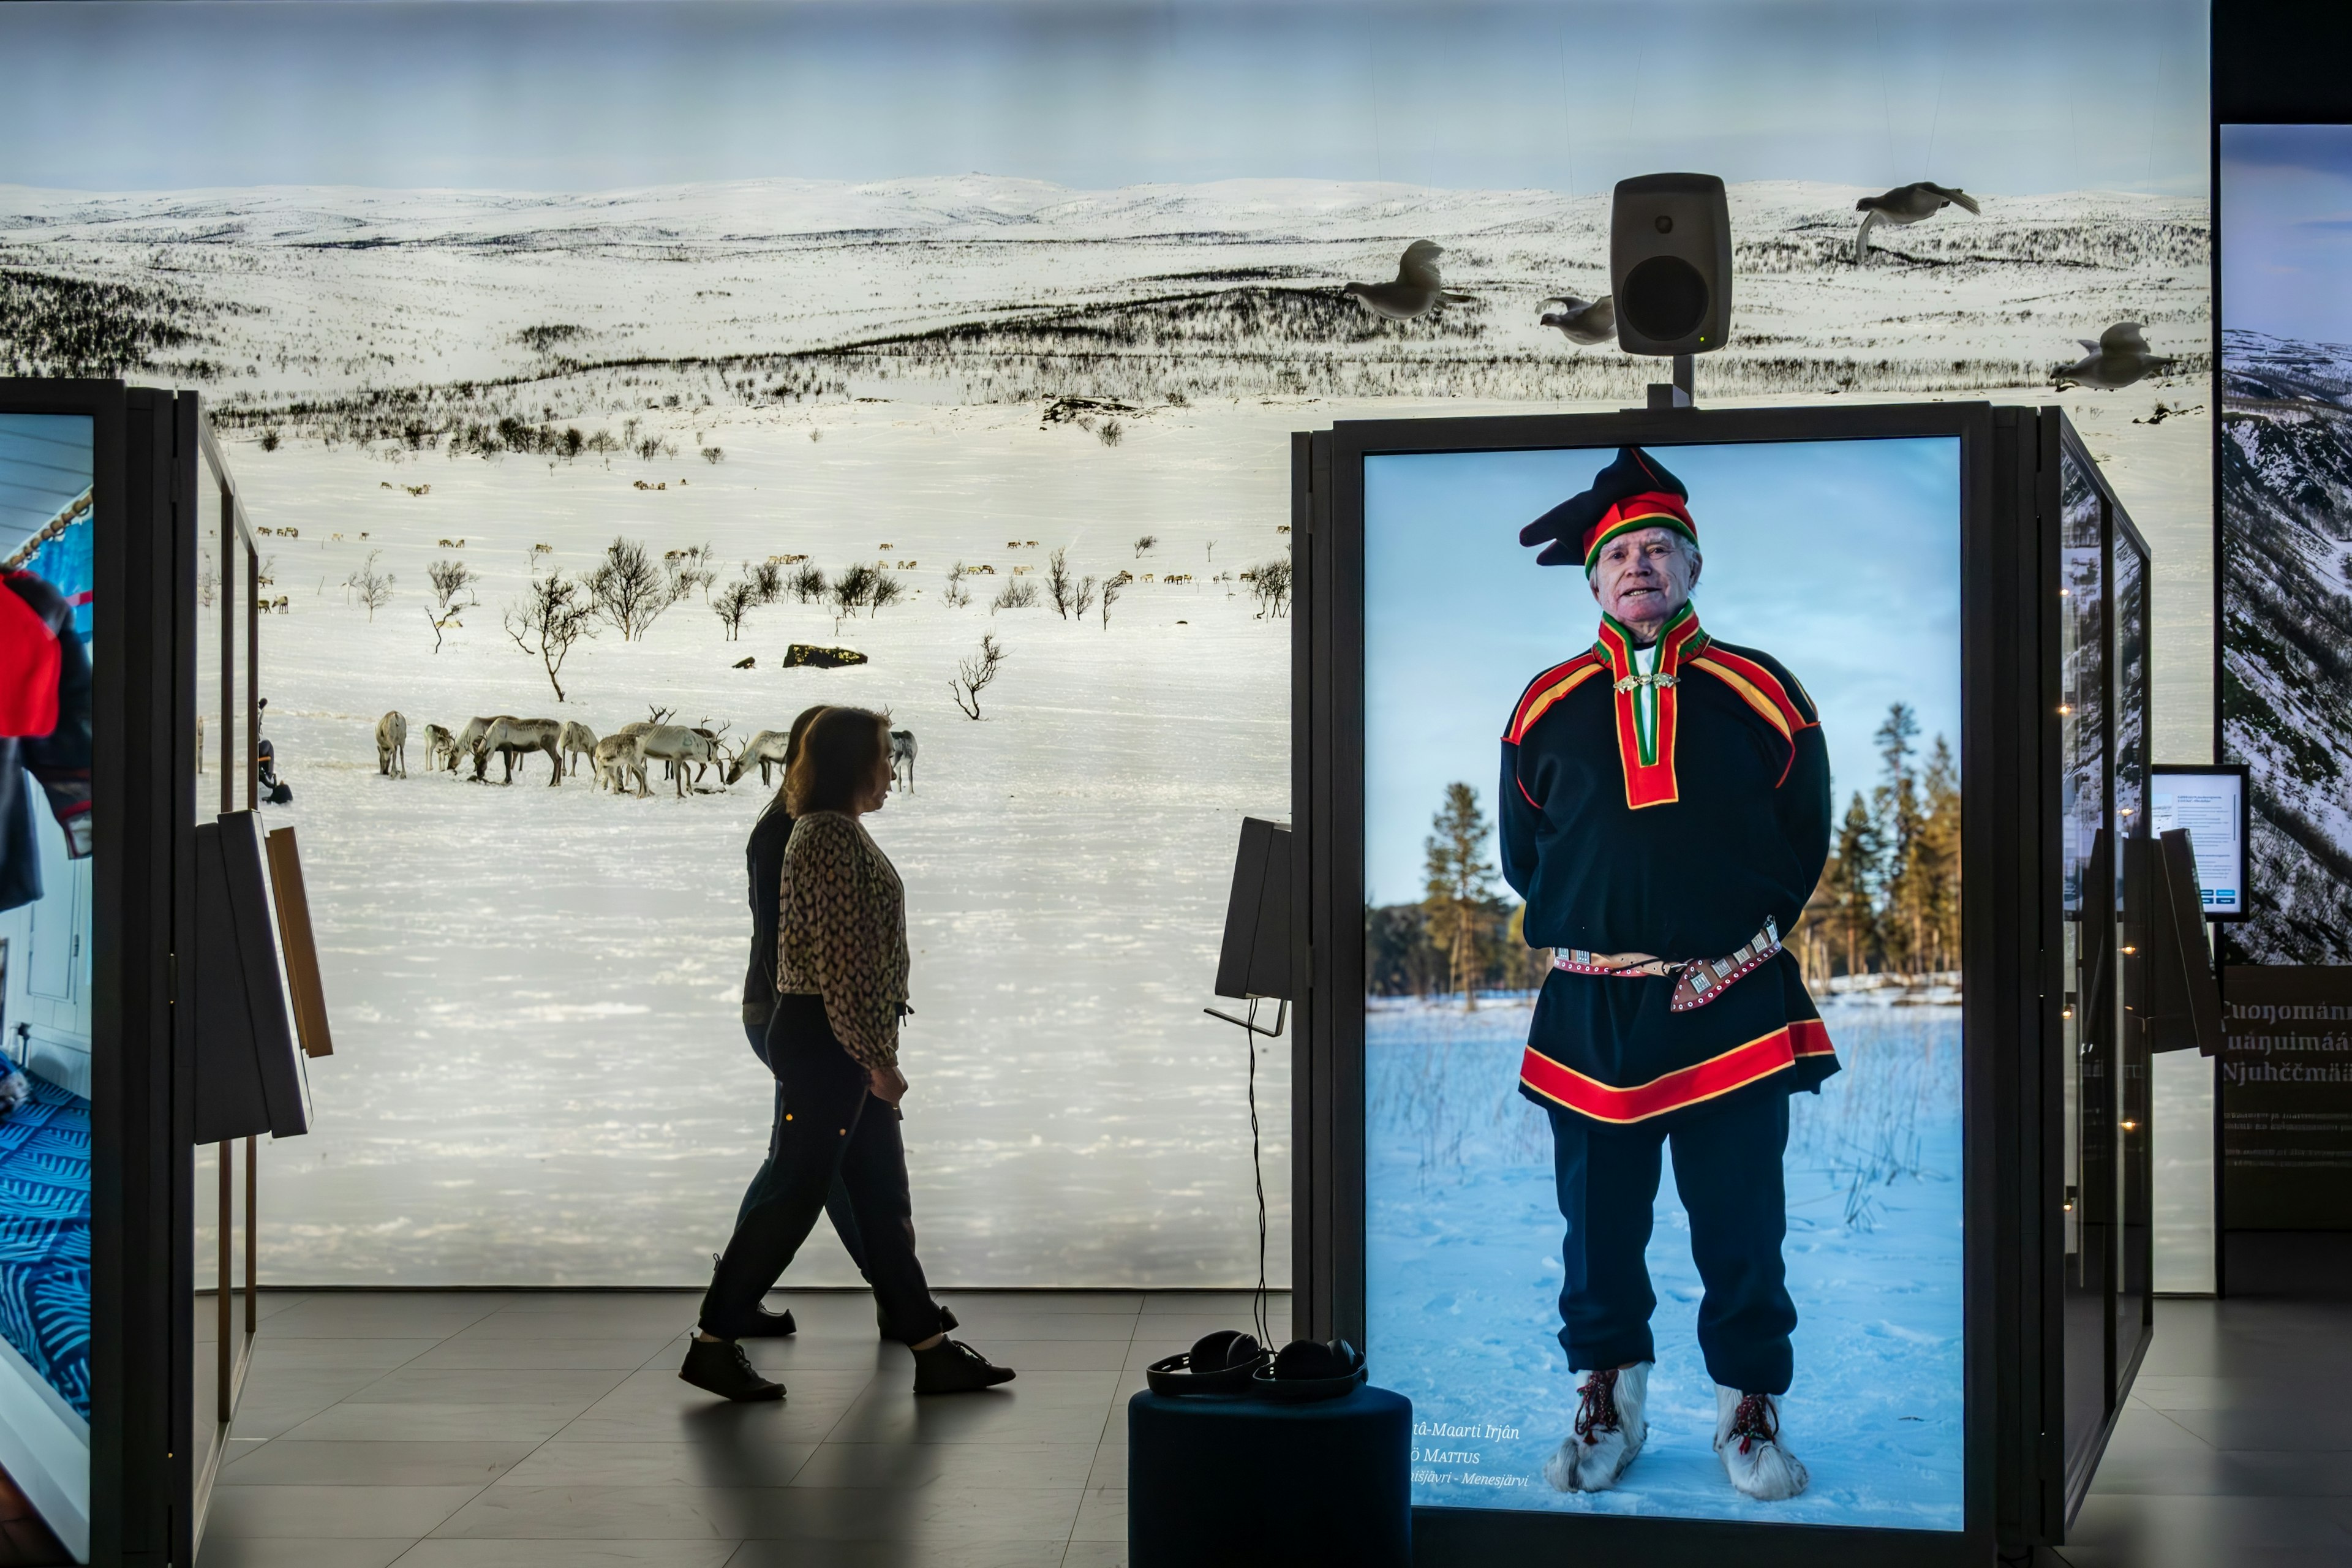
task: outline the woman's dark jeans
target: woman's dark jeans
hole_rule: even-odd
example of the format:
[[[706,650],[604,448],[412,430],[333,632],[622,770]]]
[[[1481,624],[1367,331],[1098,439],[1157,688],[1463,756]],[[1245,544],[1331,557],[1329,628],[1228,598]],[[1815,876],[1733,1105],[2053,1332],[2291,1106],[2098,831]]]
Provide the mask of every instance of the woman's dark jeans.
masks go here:
[[[851,1201],[845,1184],[837,1174],[826,1197],[825,1211],[845,1252],[863,1277],[866,1275],[865,1257]],[[739,1209],[738,1226],[768,1188],[776,1162],[778,1140],[785,1125],[786,1100],[783,1081],[776,1079],[771,1139],[763,1163],[748,1187]],[[751,1047],[763,1067],[769,1067],[765,1025],[745,1025]]]
[[[864,1255],[862,1266],[886,1316],[899,1337],[913,1343],[940,1332],[938,1311],[915,1251],[908,1184],[898,1115],[866,1092],[865,1070],[845,1051],[829,1026],[819,996],[782,994],[769,1026],[765,1055],[778,1083],[783,1109],[766,1166],[753,1186],[702,1304],[700,1325],[705,1332],[731,1338],[748,1326],[762,1295],[783,1272],[810,1232],[837,1180],[844,1186]]]

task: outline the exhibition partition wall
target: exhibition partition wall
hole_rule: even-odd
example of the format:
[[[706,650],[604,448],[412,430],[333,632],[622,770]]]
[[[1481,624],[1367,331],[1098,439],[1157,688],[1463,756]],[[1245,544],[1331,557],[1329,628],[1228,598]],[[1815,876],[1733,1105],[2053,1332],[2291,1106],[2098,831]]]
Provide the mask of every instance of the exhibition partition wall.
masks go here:
[[[2352,265],[2341,216],[2352,196],[2352,125],[2224,122],[2217,130],[2221,426],[2217,442],[2217,605],[2221,630],[2219,759],[2246,769],[2245,919],[2223,930],[2226,1046],[2217,1064],[2222,1110],[2219,1152],[2225,1289],[2260,1293],[2352,1289],[2352,805],[2344,787],[2352,750],[2352,586],[2344,566],[2352,527],[2344,485],[2352,459],[2344,425],[2352,395]],[[2261,115],[2261,93],[2228,112]]]
[[[1435,1562],[1547,1543],[1788,1562],[1985,1562],[1993,1546],[2061,1540],[2147,1343],[2150,1246],[2142,912],[2125,898],[2121,841],[2146,839],[2147,552],[2062,414],[1961,405],[1356,423],[1294,441],[1298,607],[1294,643],[1295,887],[1307,991],[1293,1068],[1300,1147],[1297,1320],[1363,1344],[1373,1379],[1414,1399],[1416,1534]],[[1523,545],[1629,464],[1675,498],[1705,562],[1697,588],[1645,668],[1577,572],[1545,573]],[[1578,1425],[1580,1369],[1645,1363],[1648,1447],[1612,1490],[1561,1490],[1548,1458]],[[1772,1384],[1811,1486],[1777,1503],[1735,1493],[1716,1457],[1717,1391]],[[1638,990],[1633,930],[1688,957],[1729,952],[1705,999]],[[1417,984],[1391,911],[1411,900],[1451,921],[1450,964]],[[1780,1277],[1780,1309],[1726,1300],[1727,1280]]]
[[[1234,1285],[1255,1274],[1246,1079],[1227,1026],[1202,1016],[1238,820],[1281,816],[1286,786],[1285,434],[1332,419],[1617,408],[1648,378],[1596,325],[1615,180],[1679,167],[1727,178],[1741,295],[1728,345],[1701,367],[1701,399],[1825,408],[1942,397],[2063,401],[2151,530],[2205,526],[2205,15],[2198,1],[1735,4],[943,4],[0,7],[11,186],[0,191],[0,362],[54,374],[83,363],[205,390],[250,513],[269,658],[264,726],[304,840],[341,1053],[320,1134],[262,1161],[259,1271],[281,1284],[690,1284],[702,1279],[763,1142],[767,1089],[738,1025],[747,934],[741,843],[776,783],[755,755],[618,798],[560,738],[669,715],[734,754],[817,701],[887,706],[919,752],[874,830],[907,878],[914,961],[907,1135],[927,1263],[952,1284]],[[554,721],[558,747],[482,771],[433,742],[499,715]],[[1442,962],[1411,883],[1381,893],[1412,989]],[[2129,321],[2158,356],[2122,384],[2079,347]],[[1277,1258],[1289,1205],[1280,1139],[1267,1159]],[[794,1280],[856,1280],[826,1238]],[[71,330],[89,299],[116,301],[100,337]],[[590,612],[541,635],[540,595]],[[376,731],[395,713],[405,750],[380,765]],[[1289,1094],[1278,1049],[1261,1092]],[[1848,784],[1879,782],[1865,743]]]

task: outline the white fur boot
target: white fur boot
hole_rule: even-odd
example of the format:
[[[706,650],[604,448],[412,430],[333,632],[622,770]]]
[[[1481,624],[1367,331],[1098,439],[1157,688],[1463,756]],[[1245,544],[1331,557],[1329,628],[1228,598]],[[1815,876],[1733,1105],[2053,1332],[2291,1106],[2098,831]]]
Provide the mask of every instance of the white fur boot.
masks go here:
[[[1718,1415],[1714,1443],[1734,1487],[1744,1495],[1763,1502],[1790,1500],[1803,1491],[1810,1479],[1805,1467],[1790,1453],[1780,1437],[1778,1397],[1768,1394],[1747,1394],[1717,1384]]]
[[[1582,1397],[1574,1428],[1545,1464],[1546,1479],[1561,1491],[1598,1491],[1611,1489],[1641,1451],[1646,1439],[1646,1382],[1653,1364],[1645,1361],[1625,1369],[1590,1372],[1580,1391]]]

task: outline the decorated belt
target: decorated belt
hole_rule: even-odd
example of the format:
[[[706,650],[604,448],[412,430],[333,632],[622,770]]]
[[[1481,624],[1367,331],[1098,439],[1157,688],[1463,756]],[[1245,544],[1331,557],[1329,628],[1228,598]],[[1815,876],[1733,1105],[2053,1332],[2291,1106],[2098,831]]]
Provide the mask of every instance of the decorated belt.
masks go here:
[[[1572,949],[1559,950],[1553,961],[1553,968],[1570,973],[1620,977],[1674,977],[1675,982],[1669,1010],[1678,1013],[1695,1010],[1715,1000],[1733,984],[1757,969],[1782,949],[1775,921],[1769,916],[1758,933],[1732,952],[1721,958],[1675,962],[1641,954],[1609,954]]]

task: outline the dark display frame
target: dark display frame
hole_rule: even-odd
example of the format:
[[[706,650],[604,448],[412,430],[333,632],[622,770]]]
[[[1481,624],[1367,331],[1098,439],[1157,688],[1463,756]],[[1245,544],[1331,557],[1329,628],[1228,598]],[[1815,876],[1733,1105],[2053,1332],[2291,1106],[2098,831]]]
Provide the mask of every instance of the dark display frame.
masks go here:
[[[2200,920],[2206,926],[2242,922],[2252,916],[2255,891],[2243,865],[2251,824],[2249,764],[2241,763],[2152,763],[2149,770],[2151,781],[2163,776],[2189,777],[2228,773],[2238,779],[2238,841],[2241,847],[2242,869],[2238,913],[2219,914],[2200,909]]]
[[[193,603],[193,570],[180,544],[187,502],[175,454],[181,401],[173,394],[126,388],[120,381],[0,379],[0,413],[80,416],[92,420],[93,590],[107,644],[93,667],[92,1067],[91,1563],[164,1563],[171,1555],[180,1502],[172,1393],[190,1375],[187,1343],[173,1334],[171,1288],[183,1170],[175,1162],[175,939],[184,931],[189,769],[173,767],[184,715],[183,606]]]
[[[1293,437],[1293,755],[1295,970],[1304,980],[1294,1053],[1294,1321],[1300,1333],[1361,1340],[1365,1328],[1363,1081],[1363,459],[1380,454],[1955,437],[1961,444],[1963,968],[1966,1400],[1964,1527],[1953,1532],[1437,1508],[1416,1509],[1417,1558],[1432,1563],[1578,1549],[1630,1552],[1661,1564],[1741,1561],[1815,1564],[1971,1563],[2062,1538],[2070,1510],[2064,1455],[2060,1003],[2055,973],[2062,909],[2057,668],[2057,453],[2070,436],[2062,412],[1955,403],[1779,410],[1634,411],[1608,415],[1354,422]]]

